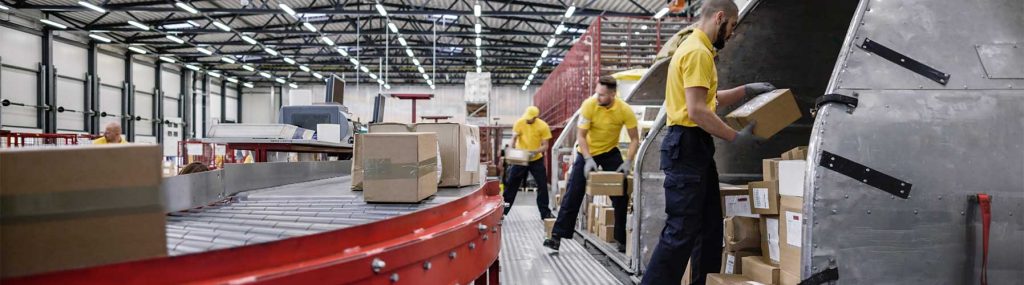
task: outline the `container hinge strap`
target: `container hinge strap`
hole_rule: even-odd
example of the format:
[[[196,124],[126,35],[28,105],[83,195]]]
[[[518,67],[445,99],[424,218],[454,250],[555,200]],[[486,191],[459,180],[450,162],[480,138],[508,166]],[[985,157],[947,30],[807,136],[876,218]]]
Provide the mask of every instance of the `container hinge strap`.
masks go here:
[[[871,40],[866,37],[860,47],[865,50],[888,60],[925,77],[942,85],[946,85],[949,81],[951,75],[931,67],[889,48]]]
[[[823,271],[816,273],[812,275],[808,278],[800,282],[799,285],[813,285],[824,284],[832,281],[836,281],[839,279],[838,268],[836,267],[829,267]]]
[[[819,166],[829,169],[864,183],[901,198],[908,199],[912,188],[912,184],[863,165],[827,151],[822,151],[819,161]]]
[[[822,108],[825,104],[836,103],[844,105],[848,107],[847,113],[851,113],[858,105],[859,101],[855,92],[852,96],[840,94],[826,94],[816,99],[814,107],[811,111],[812,116],[816,116],[817,111]]]

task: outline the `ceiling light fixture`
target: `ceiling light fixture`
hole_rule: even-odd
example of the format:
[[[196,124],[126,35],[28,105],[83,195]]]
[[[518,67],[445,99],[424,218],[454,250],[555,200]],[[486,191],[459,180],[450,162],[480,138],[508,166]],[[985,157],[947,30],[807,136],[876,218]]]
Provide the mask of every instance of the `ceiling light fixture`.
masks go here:
[[[365,73],[369,73],[369,69],[364,65],[359,68]]]
[[[238,80],[236,78],[232,77],[225,77],[226,80],[232,83],[238,83]]]
[[[128,49],[139,54],[146,54],[149,52],[145,50],[134,46],[130,46],[126,49]]]
[[[405,46],[407,46],[407,42],[403,37],[399,37],[398,40],[400,44],[404,47]]]
[[[241,39],[244,41],[250,44],[254,45],[258,45],[259,43],[254,39],[248,36],[242,34]]]
[[[99,6],[86,1],[78,1],[78,4],[85,7],[100,13],[107,13],[107,10]]]
[[[254,88],[254,84],[250,82],[245,82],[247,83],[243,83],[243,87],[244,86],[248,88]]]
[[[289,87],[293,88],[294,89],[298,88],[298,85],[294,83],[289,83]]]
[[[426,74],[422,74],[422,75],[425,80],[429,80],[429,76]]]
[[[422,66],[418,66],[417,68],[420,73],[424,73],[425,75],[425,70]]]
[[[555,33],[555,35],[559,35],[563,33],[566,29],[566,28],[563,24],[559,24],[561,25],[557,26]]]
[[[479,4],[475,4],[474,7],[474,16],[479,17],[482,15],[481,7]]]
[[[354,58],[350,58],[349,61],[354,65],[358,66],[360,65],[358,60]]]
[[[288,82],[283,78],[279,78],[281,77],[275,79],[276,82],[277,80],[277,82],[282,84],[286,84]]]
[[[541,57],[542,58],[544,58],[548,56],[549,55],[549,51],[550,50],[546,49],[542,52]]]
[[[550,39],[547,45],[547,47],[551,48],[552,47],[553,47],[556,41],[556,40],[554,37]]]
[[[475,43],[477,47],[480,47],[482,44],[482,39],[478,37],[478,38],[475,39]]]
[[[273,56],[277,56],[280,54],[277,51],[271,48],[267,47],[268,48],[264,48],[264,51],[269,54]]]
[[[294,17],[296,17],[296,13],[292,8],[287,5],[283,3],[281,3],[278,5],[280,9],[284,11],[288,14]]]
[[[158,58],[163,61],[170,63],[176,63],[176,61],[175,59],[163,56],[159,56]]]
[[[251,66],[247,64],[244,65],[242,65],[242,67],[244,70],[252,72],[256,69]]]
[[[396,34],[398,33],[398,29],[396,25],[393,22],[389,22],[387,25],[391,32]]]
[[[318,79],[323,79],[323,75],[322,75],[319,73],[313,72],[315,73],[312,73],[314,77],[316,77]]]
[[[370,73],[369,76],[370,77],[375,80],[379,79],[378,78],[377,75],[376,75],[372,73]]]
[[[539,71],[539,68],[535,67],[532,71],[532,72],[530,73],[535,74]]]
[[[482,57],[482,50],[478,49],[474,52],[476,52],[476,57],[478,57],[478,58]]]
[[[47,25],[60,29],[65,29],[68,27],[67,26],[56,22],[45,19],[40,19],[39,21]]]
[[[212,21],[213,25],[225,32],[228,32],[232,31],[232,28],[226,24],[223,23],[218,21]]]
[[[185,67],[191,70],[196,71],[200,71],[201,69],[197,66],[189,64],[186,64]]]
[[[378,3],[378,4],[375,5],[375,7],[381,16],[387,16],[387,12],[382,5]]]
[[[481,73],[482,72],[482,68],[481,67],[477,67],[476,70],[477,73]]]
[[[481,59],[477,59],[476,62],[477,66],[482,66],[482,61]]]
[[[669,12],[669,8],[667,7],[665,7],[660,10],[654,15],[654,19],[659,19],[665,16]]]
[[[221,56],[221,61],[222,61],[229,64],[235,64],[236,62],[236,60],[228,56],[223,56],[222,58]]]
[[[480,34],[482,31],[482,25],[480,23],[476,23],[474,27],[475,31],[476,34]]]
[[[198,10],[188,4],[181,2],[176,2],[175,5],[176,6],[181,9],[192,14],[198,14],[199,12]]]
[[[304,22],[303,25],[306,29],[312,32],[317,32],[317,30],[313,25],[308,22]]]
[[[326,45],[330,46],[334,46],[335,44],[336,43],[327,36],[322,36],[321,39]]]
[[[212,55],[213,53],[213,51],[211,51],[205,48],[201,47],[197,47],[196,50],[204,54],[208,55]]]
[[[404,51],[406,51],[406,53],[409,57],[413,57],[415,56],[411,49],[408,48]]]
[[[220,78],[222,76],[217,72],[213,71],[209,71],[208,73],[207,71],[207,74],[216,78]]]
[[[310,70],[307,66],[303,65],[300,65],[299,68],[304,72],[308,72],[306,73],[310,72]]]
[[[284,61],[289,64],[296,64],[296,61],[293,59],[289,57],[284,57],[283,60]]]
[[[335,50],[337,50],[337,52],[343,56],[348,56],[348,54],[345,48],[343,47],[339,47]]]
[[[576,9],[576,7],[574,6],[570,6],[566,11],[564,15],[565,18],[568,18],[572,16]]]
[[[171,35],[167,35],[166,38],[178,44],[184,44],[184,40],[175,36]]]
[[[89,34],[89,37],[105,43],[109,43],[113,41],[112,40],[108,38],[95,34]]]
[[[270,79],[272,76],[272,75],[266,72],[260,72],[259,74],[263,77]]]
[[[149,26],[146,25],[135,21],[130,20],[126,22],[129,24],[139,29],[144,31],[148,31],[150,30]]]

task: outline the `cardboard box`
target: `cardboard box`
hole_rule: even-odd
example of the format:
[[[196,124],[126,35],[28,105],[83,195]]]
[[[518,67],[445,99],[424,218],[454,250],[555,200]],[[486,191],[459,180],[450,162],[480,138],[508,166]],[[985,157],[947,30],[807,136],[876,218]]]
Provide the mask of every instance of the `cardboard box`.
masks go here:
[[[610,171],[599,171],[590,173],[590,177],[587,181],[587,194],[595,195],[614,196],[622,196],[624,189],[623,183],[625,178],[623,173]]]
[[[606,242],[612,243],[616,241],[614,237],[614,226],[612,225],[598,225],[598,231],[599,231],[598,235],[600,239]]]
[[[706,276],[706,284],[709,285],[755,285],[751,283],[748,283],[752,281],[744,275],[730,274],[725,274],[711,273]]]
[[[353,149],[351,177],[352,180],[351,185],[351,189],[354,191],[362,191],[363,185],[362,186],[363,180],[364,172],[361,156],[362,134],[354,134],[354,140]]]
[[[544,222],[546,237],[551,237],[552,232],[556,219],[554,218],[546,218],[548,219],[544,219]]]
[[[562,203],[562,198],[563,198],[562,194],[556,194],[555,197],[555,205],[552,206],[559,207]]]
[[[742,258],[749,256],[760,256],[759,248],[757,251],[743,251],[735,252],[723,251],[722,261],[722,265],[719,272],[726,274],[742,274]]]
[[[762,162],[763,181],[769,181],[778,180],[778,165],[782,158],[772,158],[768,159],[763,159]]]
[[[780,239],[779,243],[780,251],[780,269],[789,273],[799,275],[801,266],[802,225],[803,220],[802,209],[803,198],[798,197],[786,196],[782,196],[780,202]]]
[[[724,223],[725,250],[734,252],[739,251],[760,251],[761,239],[759,219],[746,217],[726,217]]]
[[[11,277],[149,258],[166,256],[165,219],[159,190],[162,179],[162,147],[155,145],[123,144],[51,148],[0,149],[0,198],[4,202],[0,227],[0,277]]]
[[[597,232],[595,228],[597,217],[596,218],[597,213],[596,209],[597,207],[596,205],[592,203],[588,203],[587,205],[587,209],[588,209],[586,218],[587,222],[587,229],[588,231],[596,234]]]
[[[529,151],[523,150],[510,148],[506,149],[504,158],[505,162],[511,165],[516,165],[525,166],[529,164],[531,156]]]
[[[762,257],[772,264],[779,264],[781,256],[779,229],[780,229],[778,216],[768,216],[760,218],[761,236],[761,247]]]
[[[688,260],[687,265],[687,266],[684,270],[684,274],[682,279],[681,280],[681,285],[689,285],[693,283],[693,278],[691,270],[692,264],[692,260]]]
[[[412,126],[408,124],[403,123],[391,122],[385,122],[381,123],[373,123],[368,126],[368,133],[397,133],[412,132]]]
[[[808,147],[806,146],[798,146],[782,154],[781,156],[783,160],[806,160],[807,153]]]
[[[634,244],[633,238],[628,238],[632,236],[633,232],[632,228],[627,228],[626,235],[627,237],[625,242],[626,248],[626,250],[625,255],[628,257],[632,257],[634,254]],[[627,217],[627,221],[630,218],[632,217]]]
[[[602,207],[598,209],[598,225],[614,225],[614,208],[608,207]]]
[[[734,216],[739,216],[757,218],[761,216],[753,213],[751,209],[750,194],[747,185],[737,186],[720,187],[720,198],[722,205],[723,217]]]
[[[778,190],[778,181],[759,181],[757,182],[751,182],[747,185],[750,187],[751,191],[750,207],[752,212],[763,215],[778,215],[778,201],[779,197]]]
[[[779,162],[778,168],[779,182],[779,195],[789,196],[803,197],[804,191],[804,184],[806,168],[806,160],[783,160]]]
[[[417,203],[437,192],[437,148],[436,135],[432,133],[370,133],[362,136],[366,145],[375,147],[364,147],[362,159],[364,168],[363,197],[366,202],[388,202]]]
[[[751,280],[767,284],[778,284],[779,278],[779,268],[766,262],[761,256],[748,256],[742,258],[743,268],[743,275]]]
[[[455,187],[471,185],[476,183],[473,174],[479,170],[480,149],[479,136],[473,136],[473,128],[465,124],[453,123],[420,123],[413,126],[414,132],[431,133],[436,133],[441,154],[440,158],[443,170],[439,186],[446,187]]]
[[[626,176],[625,185],[625,192],[627,196],[632,196],[632,195],[634,188],[634,184],[633,175],[631,174]],[[632,199],[629,199],[629,202],[632,203]]]
[[[753,130],[754,135],[767,139],[799,119],[802,115],[797,105],[793,95],[789,89],[778,89],[773,91],[759,95],[750,100],[730,113],[726,117],[726,123],[731,127],[737,130],[740,130],[747,126],[751,121],[756,121],[756,125]]]
[[[798,272],[797,274],[785,272],[786,271],[780,271],[779,285],[798,285],[801,281]]]

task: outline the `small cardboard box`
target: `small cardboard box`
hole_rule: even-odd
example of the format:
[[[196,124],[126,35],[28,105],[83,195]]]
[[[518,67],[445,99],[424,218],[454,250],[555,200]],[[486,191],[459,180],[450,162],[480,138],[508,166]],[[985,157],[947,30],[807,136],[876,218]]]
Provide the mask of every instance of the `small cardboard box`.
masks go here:
[[[780,240],[779,231],[780,229],[778,216],[765,216],[760,219],[761,235],[761,247],[762,257],[764,257],[766,261],[772,264],[779,264],[781,256],[780,249]]]
[[[762,162],[763,181],[769,181],[778,180],[778,172],[779,162],[783,159],[779,158],[772,158],[768,159],[763,159]]]
[[[784,160],[806,160],[807,153],[808,147],[806,146],[798,146],[782,154],[781,157]]]
[[[753,213],[764,215],[778,215],[778,201],[779,197],[778,190],[778,181],[760,181],[756,182],[750,182],[748,185],[751,190],[750,206]]]
[[[780,269],[789,273],[799,275],[801,266],[802,226],[803,219],[802,210],[803,199],[799,197],[786,196],[782,196],[780,202],[780,239],[779,243],[780,251]]]
[[[598,221],[599,225],[614,225],[614,208],[610,207],[602,207],[598,209]]]
[[[759,219],[746,217],[727,217],[724,221],[725,250],[734,252],[739,251],[760,251],[761,239]]]
[[[759,248],[757,251],[743,251],[735,252],[723,251],[722,264],[720,271],[721,273],[730,274],[742,274],[742,265],[741,258],[749,256],[760,256]]]
[[[0,149],[0,200],[3,204],[0,215],[0,277],[12,277],[142,259],[166,256],[165,216],[161,204],[160,186],[162,181],[162,148],[156,145],[130,144],[112,144],[53,148]]]
[[[595,228],[596,223],[597,219],[596,214],[597,216],[597,205],[596,205],[592,203],[588,203],[587,208],[588,209],[587,214],[587,229],[588,231],[596,234],[597,232]]]
[[[758,218],[761,216],[753,213],[751,209],[750,194],[746,184],[739,186],[726,186],[720,188],[721,201],[722,205],[723,217],[734,216],[740,216],[747,217]]]
[[[767,284],[778,284],[779,278],[779,268],[766,262],[761,256],[748,256],[742,258],[743,268],[743,275],[752,280],[755,281]]]
[[[737,130],[740,130],[747,126],[751,121],[756,121],[756,125],[753,130],[754,135],[767,139],[799,119],[802,115],[797,105],[793,95],[789,89],[779,89],[759,95],[733,111],[726,116],[726,123],[731,127]]]
[[[779,285],[798,285],[801,281],[798,273],[791,273],[783,271],[780,271]]]
[[[437,150],[436,133],[370,133],[362,136],[366,145],[375,147],[364,147],[362,159],[364,168],[363,197],[366,202],[382,202],[417,203],[437,192]]]
[[[455,187],[471,185],[477,182],[473,179],[473,173],[479,171],[479,163],[480,151],[479,136],[473,136],[473,127],[458,123],[418,123],[413,126],[414,132],[433,133],[437,135],[440,151],[442,167],[442,176],[439,186],[446,187]]]
[[[803,197],[804,191],[804,183],[806,168],[806,160],[781,160],[778,165],[778,169],[779,195],[790,196]]]
[[[362,191],[362,187],[364,171],[362,163],[361,155],[362,151],[361,148],[362,142],[361,134],[353,134],[354,140],[352,162],[351,189],[354,191]]]
[[[368,126],[368,133],[397,133],[412,132],[412,126],[408,124],[403,123],[391,122],[384,122],[380,123],[373,123]]]
[[[598,235],[600,239],[606,242],[610,243],[615,242],[614,233],[614,226],[612,225],[598,225],[598,231],[599,231]]]
[[[551,235],[556,219],[552,218],[546,218],[548,219],[544,219],[544,222],[546,237],[551,237]]]
[[[751,280],[745,276],[736,274],[727,274],[711,273],[706,275],[706,284],[709,285],[754,285],[748,282],[753,280]]]
[[[623,173],[607,171],[590,172],[590,176],[587,182],[587,193],[593,195],[618,196],[622,196],[624,190],[623,185],[625,177]]]
[[[526,166],[529,164],[531,156],[529,151],[517,149],[510,148],[506,149],[505,156],[505,162],[511,165],[515,165]]]
[[[634,184],[633,175],[631,174],[626,176],[625,187],[625,192],[627,196],[632,196]],[[631,198],[630,200],[629,199],[630,203],[632,202]]]

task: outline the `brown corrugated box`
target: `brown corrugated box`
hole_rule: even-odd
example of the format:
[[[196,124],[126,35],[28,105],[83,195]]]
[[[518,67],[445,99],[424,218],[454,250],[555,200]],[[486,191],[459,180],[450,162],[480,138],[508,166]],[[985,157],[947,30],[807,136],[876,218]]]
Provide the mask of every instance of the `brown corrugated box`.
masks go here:
[[[395,133],[412,132],[412,126],[408,124],[403,123],[391,122],[384,122],[380,123],[373,123],[368,126],[368,133]]]
[[[354,134],[354,140],[352,162],[352,171],[351,180],[352,178],[351,189],[354,191],[362,191],[363,175],[364,175],[362,162],[361,155],[362,150],[360,149],[362,144],[361,141],[362,140],[361,135],[363,134]]]
[[[614,225],[614,208],[610,207],[601,207],[596,211],[598,211],[597,215],[598,219],[597,221],[599,225]]]
[[[724,221],[725,251],[760,251],[761,241],[759,219],[746,217],[727,217]]]
[[[598,225],[597,227],[599,232],[598,235],[601,240],[611,243],[611,242],[615,242],[614,233],[614,225]]]
[[[763,159],[762,161],[763,181],[771,181],[778,180],[779,176],[778,175],[778,164],[781,158],[772,158],[768,159]]]
[[[800,281],[799,275],[792,274],[784,271],[780,271],[779,285],[797,285],[799,284],[801,280]]]
[[[786,160],[804,160],[806,159],[808,147],[806,146],[798,146],[786,152],[781,155],[781,159]]]
[[[752,213],[750,206],[750,193],[747,185],[730,185],[724,184],[720,186],[720,198],[723,217],[730,216],[760,217]]]
[[[761,236],[761,252],[766,262],[770,262],[772,264],[779,264],[781,258],[780,247],[780,240],[779,231],[780,229],[778,216],[767,216],[760,218]]]
[[[742,274],[742,258],[749,256],[760,256],[760,248],[756,251],[743,251],[735,252],[723,251],[722,261],[722,265],[720,268],[720,273],[731,274]]]
[[[706,285],[753,285],[750,279],[742,275],[732,274],[723,274],[711,273],[706,276]]]
[[[799,275],[801,264],[801,247],[797,245],[802,245],[802,230],[801,226],[803,217],[802,212],[802,207],[803,199],[799,197],[787,196],[782,196],[780,203],[780,239],[779,243],[780,251],[780,269],[789,273]],[[792,232],[793,236],[788,234]]]
[[[595,195],[616,196],[622,196],[624,189],[623,183],[625,178],[623,173],[610,171],[600,171],[596,172],[591,172],[587,181],[587,194]]]
[[[473,137],[473,127],[457,123],[419,123],[413,126],[413,131],[425,133],[436,133],[440,150],[442,169],[442,174],[439,186],[446,187],[454,187],[465,186],[474,184],[473,173],[478,171],[479,157],[479,136]]]
[[[779,278],[779,268],[767,262],[761,256],[750,256],[742,258],[743,268],[743,275],[751,280],[767,284],[778,284]]]
[[[737,130],[740,130],[747,126],[751,121],[757,121],[753,131],[756,136],[767,139],[799,119],[802,115],[797,105],[794,97],[789,89],[778,89],[773,91],[759,95],[750,100],[730,113],[726,117],[726,123],[731,127]]]
[[[748,185],[750,189],[750,193],[751,197],[750,202],[751,209],[753,213],[764,215],[778,215],[778,201],[779,197],[778,190],[778,181],[758,181],[756,182],[750,182]]]
[[[364,148],[362,157],[364,169],[363,196],[366,202],[395,202],[416,203],[436,193],[437,189],[436,148],[436,135],[432,133],[370,133],[362,136],[365,144],[375,146]]]
[[[548,219],[544,219],[544,222],[546,237],[550,237],[555,223],[556,219],[552,218],[546,218]]]
[[[161,163],[162,149],[155,145],[96,145],[90,146],[59,148],[9,149],[0,150],[0,213],[3,217],[0,223],[0,277],[10,277],[148,258],[166,256],[165,217],[160,203]]]
[[[506,150],[504,160],[507,163],[511,165],[516,165],[525,166],[529,164],[531,156],[529,151],[517,149],[510,148]]]

